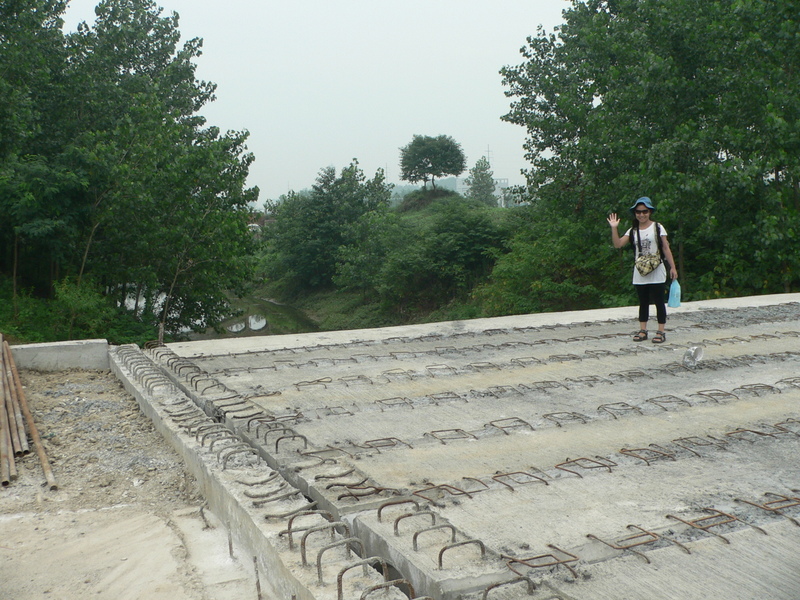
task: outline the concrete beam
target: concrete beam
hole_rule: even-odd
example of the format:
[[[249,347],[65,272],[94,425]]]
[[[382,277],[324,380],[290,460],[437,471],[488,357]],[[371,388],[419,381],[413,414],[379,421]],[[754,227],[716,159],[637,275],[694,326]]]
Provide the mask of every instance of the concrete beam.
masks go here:
[[[109,370],[109,359],[108,355],[109,345],[106,339],[93,339],[50,343],[15,345],[10,347],[16,364],[18,368],[45,371],[54,371],[74,368],[92,370]]]

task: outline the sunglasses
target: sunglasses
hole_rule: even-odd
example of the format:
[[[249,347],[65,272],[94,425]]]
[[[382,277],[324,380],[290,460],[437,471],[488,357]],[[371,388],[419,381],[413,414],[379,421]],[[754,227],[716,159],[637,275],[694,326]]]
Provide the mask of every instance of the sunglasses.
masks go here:
[[[635,210],[635,214],[647,214],[651,211],[649,210]]]

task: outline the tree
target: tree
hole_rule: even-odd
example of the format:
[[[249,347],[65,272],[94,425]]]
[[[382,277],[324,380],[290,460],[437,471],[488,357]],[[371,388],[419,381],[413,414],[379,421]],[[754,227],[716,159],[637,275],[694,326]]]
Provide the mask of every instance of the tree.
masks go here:
[[[338,176],[333,166],[321,170],[315,184],[310,192],[291,192],[279,202],[269,204],[266,208],[273,218],[267,232],[268,246],[265,268],[268,277],[282,286],[285,294],[289,296],[308,290],[324,288],[330,285],[336,271],[336,259],[341,247],[352,244],[355,233],[354,226],[362,216],[387,205],[391,196],[391,185],[385,183],[383,171],[379,169],[371,180],[367,180],[356,159],[347,167]]]
[[[400,162],[401,172],[400,179],[413,183],[422,181],[426,189],[429,179],[435,189],[435,178],[447,175],[459,176],[466,167],[466,159],[460,145],[451,136],[441,135],[434,137],[428,136],[414,135],[412,141],[401,149],[401,158]]]
[[[0,43],[13,49],[14,69],[0,65],[0,88],[15,100],[13,119],[0,114],[0,129],[14,134],[2,139],[10,144],[0,148],[0,208],[9,218],[0,229],[0,271],[8,273],[6,258],[13,255],[13,271],[25,285],[35,285],[41,293],[54,293],[58,279],[76,288],[86,285],[105,294],[109,305],[124,312],[127,298],[134,297],[133,315],[152,325],[160,322],[170,332],[212,323],[221,317],[228,291],[236,290],[247,279],[246,258],[251,246],[245,219],[259,191],[244,186],[253,157],[246,149],[247,132],[221,133],[197,113],[213,96],[215,85],[194,78],[202,42],[193,38],[179,47],[178,14],[167,16],[150,0],[103,0],[97,7],[95,25],[80,24],[77,32],[65,37],[60,31],[64,2],[34,0],[0,4],[2,12],[14,4],[9,16],[2,13]],[[81,289],[69,290],[72,297],[81,298]]]
[[[591,0],[575,2],[564,14],[565,24],[550,35],[541,30],[523,48],[524,64],[502,69],[508,96],[514,98],[505,120],[527,128],[526,153],[532,168],[527,172],[531,206],[541,220],[571,219],[582,233],[566,244],[555,226],[535,243],[585,262],[593,260],[586,246],[608,246],[604,216],[611,210],[620,211],[641,194],[655,198],[669,230],[682,276],[699,298],[722,294],[788,291],[800,284],[800,256],[786,251],[797,243],[800,220],[800,97],[788,91],[800,87],[800,54],[792,41],[800,34],[800,14],[790,4],[759,1],[710,0],[699,4],[688,0]],[[571,283],[590,285],[603,280],[618,284],[613,260],[592,271],[576,274]]]
[[[489,206],[497,206],[497,199],[494,194],[496,186],[491,168],[488,159],[484,156],[479,159],[471,170],[466,182],[468,189],[467,195],[472,198]]]

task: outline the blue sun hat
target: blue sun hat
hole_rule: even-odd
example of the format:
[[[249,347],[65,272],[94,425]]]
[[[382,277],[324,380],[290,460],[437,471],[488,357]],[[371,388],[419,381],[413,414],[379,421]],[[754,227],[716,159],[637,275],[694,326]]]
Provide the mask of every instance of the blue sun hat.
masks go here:
[[[649,197],[643,196],[636,200],[636,202],[630,207],[629,211],[634,215],[635,207],[639,204],[643,204],[654,213],[656,209]]]

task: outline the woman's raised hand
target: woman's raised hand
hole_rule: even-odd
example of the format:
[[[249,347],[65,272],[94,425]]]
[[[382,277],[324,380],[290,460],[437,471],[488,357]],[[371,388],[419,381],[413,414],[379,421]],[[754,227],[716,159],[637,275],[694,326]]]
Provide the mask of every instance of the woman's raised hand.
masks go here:
[[[607,220],[610,226],[612,227],[616,227],[618,226],[620,221],[616,213],[612,213],[608,216]]]

